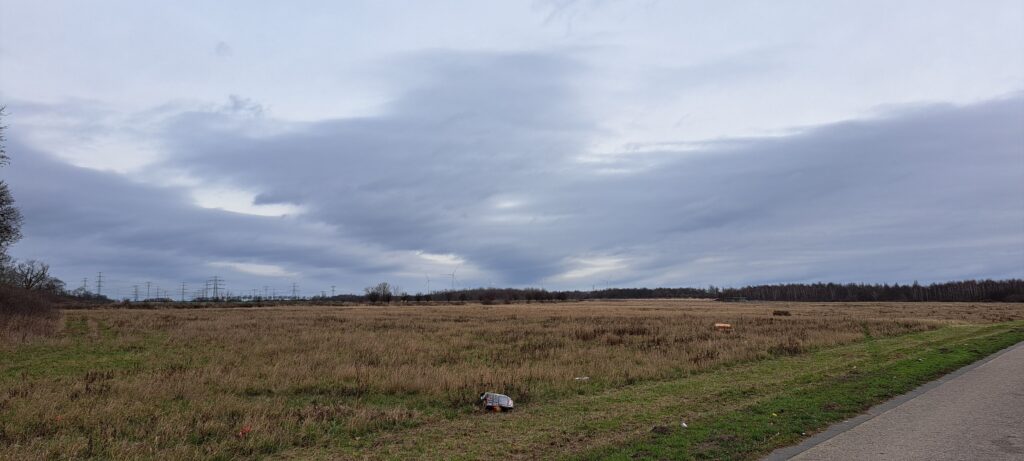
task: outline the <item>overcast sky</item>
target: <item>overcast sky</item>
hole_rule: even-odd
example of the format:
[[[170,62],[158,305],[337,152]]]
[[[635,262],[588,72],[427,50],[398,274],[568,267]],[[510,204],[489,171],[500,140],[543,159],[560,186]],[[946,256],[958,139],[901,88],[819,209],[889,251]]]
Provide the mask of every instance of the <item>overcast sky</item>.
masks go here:
[[[694,286],[816,281],[904,282],[1024,276],[1024,2],[1010,1],[693,2],[643,1],[396,2],[0,1],[0,104],[7,104],[9,166],[1,170],[25,216],[24,239],[10,249],[13,257],[44,260],[73,288],[103,272],[108,295],[129,296],[134,285],[193,290],[216,274],[236,293],[269,287],[288,294],[295,282],[301,293],[354,292],[385,279],[414,292],[450,287],[456,270],[456,286],[535,286],[585,289],[609,286]]]

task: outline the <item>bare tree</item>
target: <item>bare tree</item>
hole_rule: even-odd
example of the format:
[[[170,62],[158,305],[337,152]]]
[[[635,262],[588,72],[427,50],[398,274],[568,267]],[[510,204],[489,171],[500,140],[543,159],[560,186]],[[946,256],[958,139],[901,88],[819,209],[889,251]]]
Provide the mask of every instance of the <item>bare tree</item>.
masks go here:
[[[6,165],[10,161],[6,153],[5,147],[4,143],[6,139],[3,133],[6,127],[5,125],[2,125],[2,118],[6,115],[5,113],[6,106],[0,106],[0,166]]]
[[[19,210],[15,207],[13,198],[6,183],[0,180],[0,254],[6,254],[6,250],[9,245],[20,239],[21,235],[20,229],[22,221],[22,216]]]
[[[8,246],[20,239],[21,235],[20,231],[22,220],[22,216],[19,211],[14,205],[14,201],[12,196],[6,183],[0,180],[0,263],[5,263],[4,258]],[[9,160],[6,154],[4,143],[5,139],[4,134],[5,126],[0,123],[0,166],[6,165]],[[4,114],[5,107],[0,106],[0,122]]]
[[[381,302],[387,303],[391,301],[394,291],[390,284],[386,282],[381,282],[375,286],[364,288],[366,299],[372,303]]]
[[[51,284],[51,278],[49,274],[49,265],[35,260],[22,261],[13,266],[11,273],[13,285],[29,290],[40,290],[45,288]]]

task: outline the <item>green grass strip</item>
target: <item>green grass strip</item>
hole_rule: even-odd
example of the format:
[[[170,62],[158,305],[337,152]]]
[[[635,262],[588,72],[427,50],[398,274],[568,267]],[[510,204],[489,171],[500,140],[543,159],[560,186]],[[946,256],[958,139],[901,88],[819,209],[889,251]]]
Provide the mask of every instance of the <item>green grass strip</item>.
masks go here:
[[[885,357],[873,357],[874,365],[865,366],[859,373],[842,375],[793,387],[769,399],[732,411],[688,422],[689,428],[681,428],[678,422],[653,433],[648,437],[622,446],[602,449],[583,455],[582,459],[633,460],[656,459],[695,460],[732,460],[755,459],[777,448],[797,443],[808,434],[822,429],[833,423],[856,415],[877,404],[1024,340],[1024,326],[1017,325],[1010,329],[993,330],[990,334],[901,353],[903,358],[888,362]]]

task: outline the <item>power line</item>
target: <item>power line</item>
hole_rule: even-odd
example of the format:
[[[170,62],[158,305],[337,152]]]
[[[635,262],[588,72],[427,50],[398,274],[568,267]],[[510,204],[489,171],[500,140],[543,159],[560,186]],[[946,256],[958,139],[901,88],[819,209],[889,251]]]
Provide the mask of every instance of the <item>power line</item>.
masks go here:
[[[219,299],[220,290],[222,286],[220,284],[224,281],[218,276],[214,276],[212,280],[212,284],[213,296],[214,299]]]
[[[451,281],[451,290],[454,291],[455,284],[456,278],[456,274],[459,267],[458,266],[452,271],[454,272],[450,273],[440,274],[442,275],[450,277]],[[428,279],[428,283],[429,285],[429,281]]]
[[[102,272],[98,272],[97,283],[97,295],[102,296],[102,287],[103,277]]]

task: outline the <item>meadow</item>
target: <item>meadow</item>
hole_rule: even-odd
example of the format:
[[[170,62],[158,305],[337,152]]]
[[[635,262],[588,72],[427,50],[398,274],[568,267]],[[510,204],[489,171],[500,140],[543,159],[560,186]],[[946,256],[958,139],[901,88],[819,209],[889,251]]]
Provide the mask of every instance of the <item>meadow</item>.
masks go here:
[[[659,433],[681,418],[712,424],[718,417],[777,398],[794,389],[819,389],[838,376],[846,382],[914,359],[925,378],[1024,337],[1024,305],[995,303],[720,303],[694,299],[544,304],[171,309],[105,309],[64,311],[55,334],[0,341],[0,459],[227,459],[244,458],[341,459],[617,457],[621,448],[649,442],[652,427]],[[473,405],[482,391],[506,392],[518,406],[512,413],[485,414]],[[864,403],[852,401],[826,408],[837,415],[857,410]],[[716,331],[715,322],[731,323],[733,331]],[[644,457],[644,448],[633,448],[626,458]],[[764,451],[771,443],[731,457]],[[715,451],[731,439],[701,448]]]

